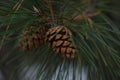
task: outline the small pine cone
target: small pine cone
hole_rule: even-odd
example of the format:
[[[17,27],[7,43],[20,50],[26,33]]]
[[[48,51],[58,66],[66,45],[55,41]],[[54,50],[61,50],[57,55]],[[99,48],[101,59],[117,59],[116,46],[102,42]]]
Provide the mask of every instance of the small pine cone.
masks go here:
[[[34,26],[30,26],[32,27],[28,28],[24,31],[23,32],[22,36],[19,43],[20,47],[24,50],[29,50],[29,51],[42,45],[45,43],[45,36],[44,36],[46,33],[48,29],[47,27],[43,27],[37,28]]]
[[[71,38],[70,40],[72,33],[71,35],[71,31],[67,28],[62,26],[56,26],[58,27],[54,27],[50,28],[46,34],[46,41],[47,41],[50,48],[54,48],[53,49],[56,53],[60,53],[62,57],[71,58],[75,58],[76,54],[76,50],[74,46],[73,45]]]

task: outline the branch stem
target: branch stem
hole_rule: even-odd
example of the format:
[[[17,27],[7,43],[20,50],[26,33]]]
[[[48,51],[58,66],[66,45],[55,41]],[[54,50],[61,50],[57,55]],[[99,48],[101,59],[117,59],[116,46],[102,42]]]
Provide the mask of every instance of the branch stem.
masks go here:
[[[51,0],[45,0],[45,1],[48,5],[48,7],[50,11],[51,17],[54,24],[55,21],[55,16],[51,2]]]

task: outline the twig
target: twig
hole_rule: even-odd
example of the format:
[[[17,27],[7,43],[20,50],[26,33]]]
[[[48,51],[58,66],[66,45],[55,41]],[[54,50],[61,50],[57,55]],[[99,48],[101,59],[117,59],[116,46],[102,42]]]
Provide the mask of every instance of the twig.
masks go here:
[[[35,12],[38,16],[42,16],[41,12],[34,6],[33,7],[33,8]]]
[[[51,2],[51,0],[45,0],[45,1],[48,5],[48,7],[50,11],[51,17],[54,24],[55,21],[55,16]]]
[[[91,13],[96,6],[96,4],[97,4],[99,0],[91,0],[90,4],[88,6],[85,10],[86,13]]]
[[[74,17],[73,20],[80,20],[87,19],[91,25],[93,22],[91,18],[92,17],[97,15],[101,12],[99,10],[94,13],[93,12],[94,7],[95,9],[97,2],[100,0],[91,0],[85,1],[87,0],[83,1],[85,2],[84,5],[85,3],[88,4],[89,3],[88,7],[86,7],[84,11],[83,10],[82,14],[79,14]]]

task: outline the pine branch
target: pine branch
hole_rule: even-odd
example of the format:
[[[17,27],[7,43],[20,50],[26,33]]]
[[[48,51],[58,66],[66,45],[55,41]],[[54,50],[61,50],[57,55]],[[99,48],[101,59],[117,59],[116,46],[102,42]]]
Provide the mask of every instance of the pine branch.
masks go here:
[[[56,54],[54,50],[53,49],[49,49],[47,44],[41,47],[29,52],[25,51],[25,52],[17,48],[13,49],[13,47],[9,48],[13,50],[10,54],[10,51],[8,52],[9,54],[5,54],[5,57],[1,56],[2,59],[6,60],[6,63],[9,62],[13,63],[10,66],[14,64],[19,64],[16,68],[19,75],[17,76],[21,75],[21,72],[23,72],[22,76],[20,78],[22,77],[22,79],[28,74],[31,67],[31,66],[37,63],[37,65],[35,65],[35,69],[33,69],[32,74],[36,74],[32,76],[36,77],[36,80],[40,79],[45,80],[55,80],[65,80],[63,79],[69,80],[70,78],[73,80],[80,80],[81,75],[84,66],[87,74],[88,72],[88,76],[86,76],[86,79],[95,80],[100,80],[98,79],[107,80],[113,80],[111,79],[119,80],[120,73],[119,75],[120,59],[119,52],[120,40],[119,35],[120,35],[119,31],[118,26],[114,25],[107,15],[100,14],[100,13],[99,9],[98,11],[94,13],[94,10],[96,10],[96,6],[98,2],[98,0],[85,0],[88,1],[93,1],[86,7],[82,5],[73,0],[68,0],[68,3],[64,0],[59,1],[57,5],[53,4],[61,9],[60,10],[54,9],[53,11],[53,6],[51,0],[46,0],[49,1],[45,3],[45,1],[39,0],[40,2],[33,4],[29,5],[30,7],[33,6],[34,11],[38,16],[35,15],[35,17],[31,17],[31,15],[34,15],[32,10],[27,7],[23,5],[21,11],[22,12],[15,15],[14,18],[15,20],[11,21],[11,24],[16,27],[11,27],[9,26],[7,31],[0,31],[0,36],[5,36],[1,34],[6,34],[5,37],[8,34],[12,35],[17,33],[18,32],[22,32],[26,27],[29,28],[29,26],[33,23],[38,21],[39,20],[37,27],[42,26],[41,21],[43,21],[44,16],[45,14],[45,20],[48,20],[48,17],[50,17],[50,21],[52,22],[59,17],[59,21],[61,18],[61,22],[63,19],[67,20],[62,25],[70,29],[72,37],[71,38],[78,52],[77,52],[76,56],[77,56],[74,60],[61,58],[59,54]],[[24,10],[29,11],[31,12],[30,16],[23,15]],[[8,20],[7,22],[9,22],[9,18],[5,16],[3,17],[2,15],[2,19],[6,19],[3,21],[5,25],[7,25],[5,20]],[[91,27],[88,22],[92,23],[92,19],[93,19],[94,21],[95,22],[91,25],[96,27],[95,28]],[[29,2],[33,3],[37,0],[29,0],[25,5],[29,3]],[[17,9],[17,10],[20,8],[17,8],[18,4],[19,3],[15,2],[17,3],[14,8],[14,10]],[[73,15],[75,14],[74,20],[71,20],[71,15]],[[27,18],[25,17],[30,17],[28,21],[27,21],[22,18]],[[15,25],[12,23],[17,23],[15,22],[20,22],[20,26],[18,25],[19,24]],[[22,17],[20,15],[22,22],[19,21],[19,17],[20,13]],[[18,44],[14,43],[11,43],[14,45],[18,47]],[[14,40],[16,41],[17,42],[21,39],[19,38]],[[20,63],[15,63],[16,61],[17,59]],[[35,80],[29,75],[30,79]],[[94,16],[96,16],[94,18],[90,18]],[[86,20],[80,20],[84,18]],[[29,53],[30,54],[25,54],[25,53]],[[13,1],[15,0],[11,0],[9,1]],[[102,3],[105,1],[101,1]],[[60,16],[56,16],[56,15],[60,15]],[[18,30],[15,32],[13,31]],[[57,32],[55,35],[58,34]],[[45,34],[41,35],[44,36]],[[14,76],[16,75],[11,74]],[[5,42],[4,39],[3,42]],[[47,3],[47,8],[46,6]],[[60,31],[63,32],[65,31]]]

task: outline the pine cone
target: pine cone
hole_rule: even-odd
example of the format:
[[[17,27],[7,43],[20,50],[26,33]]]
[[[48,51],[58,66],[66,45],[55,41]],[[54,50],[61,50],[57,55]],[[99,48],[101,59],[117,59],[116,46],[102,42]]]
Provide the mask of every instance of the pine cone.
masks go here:
[[[25,50],[31,50],[40,46],[44,44],[45,42],[45,36],[44,36],[46,33],[48,29],[49,28],[45,27],[35,28],[35,26],[30,26],[32,27],[28,28],[23,32],[22,37],[20,40],[19,44],[22,49]]]
[[[56,53],[60,53],[62,57],[73,58],[75,58],[76,52],[75,46],[74,48],[71,38],[71,34],[72,35],[70,30],[68,28],[61,26],[56,26],[58,27],[53,27],[49,29],[46,35],[46,41],[47,41],[50,48],[54,48],[53,49]]]

